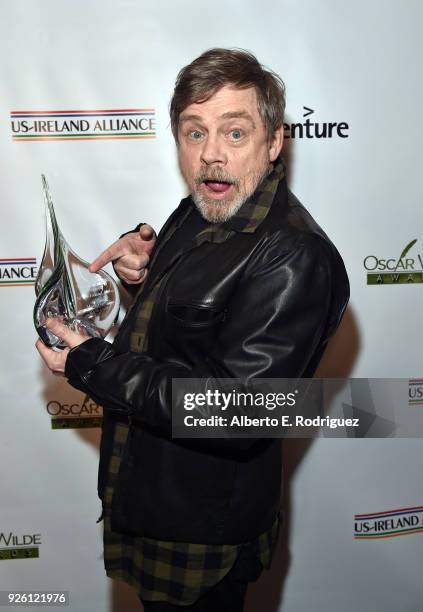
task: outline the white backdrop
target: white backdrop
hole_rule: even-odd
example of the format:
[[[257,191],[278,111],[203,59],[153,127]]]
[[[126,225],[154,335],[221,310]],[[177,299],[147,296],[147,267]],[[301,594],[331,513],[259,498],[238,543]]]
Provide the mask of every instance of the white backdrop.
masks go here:
[[[408,254],[415,271],[422,271],[423,241],[421,158],[423,85],[418,70],[422,57],[421,27],[423,4],[417,0],[359,0],[349,4],[335,0],[214,0],[157,0],[153,5],[131,0],[4,0],[0,3],[1,87],[0,107],[1,203],[0,243],[1,389],[0,590],[70,590],[72,611],[133,610],[121,587],[112,585],[103,572],[100,528],[95,522],[100,510],[96,494],[99,427],[75,427],[90,421],[69,422],[66,429],[52,429],[51,418],[59,405],[72,406],[73,418],[98,416],[99,408],[44,369],[34,348],[35,334],[31,321],[34,292],[28,273],[28,258],[40,262],[45,238],[40,173],[47,174],[60,224],[68,241],[83,258],[91,260],[118,235],[143,220],[159,228],[186,192],[179,174],[168,118],[168,105],[177,71],[210,46],[245,47],[282,76],[287,86],[287,123],[347,123],[343,138],[294,137],[286,145],[291,187],[338,246],[350,275],[352,300],[345,320],[320,372],[339,376],[416,378],[423,375],[421,314],[423,305],[422,282],[367,285],[364,259],[371,254],[379,259],[398,258],[406,245],[418,239]],[[408,440],[319,440],[301,454],[293,444],[285,449],[287,472],[296,470],[286,489],[289,521],[274,566],[250,592],[248,609],[290,612],[420,611],[423,599],[421,575],[423,535],[419,533],[365,541],[354,539],[354,515],[401,509],[421,508],[423,504],[421,481],[422,449],[420,439]],[[17,138],[35,111],[100,110],[155,109],[155,138],[61,140],[50,131],[48,140]],[[24,545],[38,548],[38,558],[12,558],[28,553]]]

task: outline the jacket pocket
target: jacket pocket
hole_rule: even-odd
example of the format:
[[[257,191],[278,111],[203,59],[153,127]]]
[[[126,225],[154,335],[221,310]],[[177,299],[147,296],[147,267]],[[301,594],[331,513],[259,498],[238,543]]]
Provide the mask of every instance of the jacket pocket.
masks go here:
[[[187,303],[183,301],[170,299],[166,306],[166,313],[176,322],[181,325],[191,327],[204,327],[211,326],[224,321],[226,314],[226,310],[223,305],[215,304],[211,305],[198,303]]]

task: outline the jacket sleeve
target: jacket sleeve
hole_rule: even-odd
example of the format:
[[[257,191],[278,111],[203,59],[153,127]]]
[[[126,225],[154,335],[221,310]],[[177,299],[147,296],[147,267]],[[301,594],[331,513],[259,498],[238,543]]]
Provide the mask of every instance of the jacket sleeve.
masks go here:
[[[213,349],[203,360],[190,368],[163,360],[154,359],[149,355],[129,352],[118,354],[109,343],[101,339],[91,339],[71,350],[68,356],[65,373],[71,385],[87,393],[106,408],[129,415],[134,423],[151,428],[163,436],[171,437],[172,425],[172,378],[199,378],[206,377],[239,378],[247,382],[254,378],[297,378],[301,377],[325,334],[331,301],[331,253],[328,246],[319,238],[305,234],[292,247],[281,249],[279,241],[264,252],[260,251],[251,259],[233,297],[228,305],[227,317],[222,326]],[[252,444],[254,439],[192,439],[192,443],[205,442],[210,449],[218,450],[226,445],[241,448]],[[191,414],[202,417],[193,410]]]

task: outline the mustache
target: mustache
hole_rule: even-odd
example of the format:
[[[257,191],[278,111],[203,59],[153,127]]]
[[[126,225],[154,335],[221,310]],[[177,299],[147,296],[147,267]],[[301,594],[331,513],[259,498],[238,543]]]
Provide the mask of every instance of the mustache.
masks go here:
[[[221,168],[218,167],[210,169],[204,168],[198,173],[194,180],[196,186],[200,186],[203,182],[208,181],[222,182],[226,183],[231,184],[237,187],[239,186],[239,182],[237,178],[231,175],[227,172]]]

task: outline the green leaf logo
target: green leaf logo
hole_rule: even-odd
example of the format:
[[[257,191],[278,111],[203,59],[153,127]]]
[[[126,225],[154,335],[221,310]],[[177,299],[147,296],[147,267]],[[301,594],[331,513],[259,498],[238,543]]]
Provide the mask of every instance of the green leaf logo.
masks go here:
[[[417,239],[413,239],[410,243],[406,245],[406,246],[403,250],[397,262],[394,272],[397,270],[398,265],[402,258],[404,258],[409,251],[414,245],[417,241]]]

